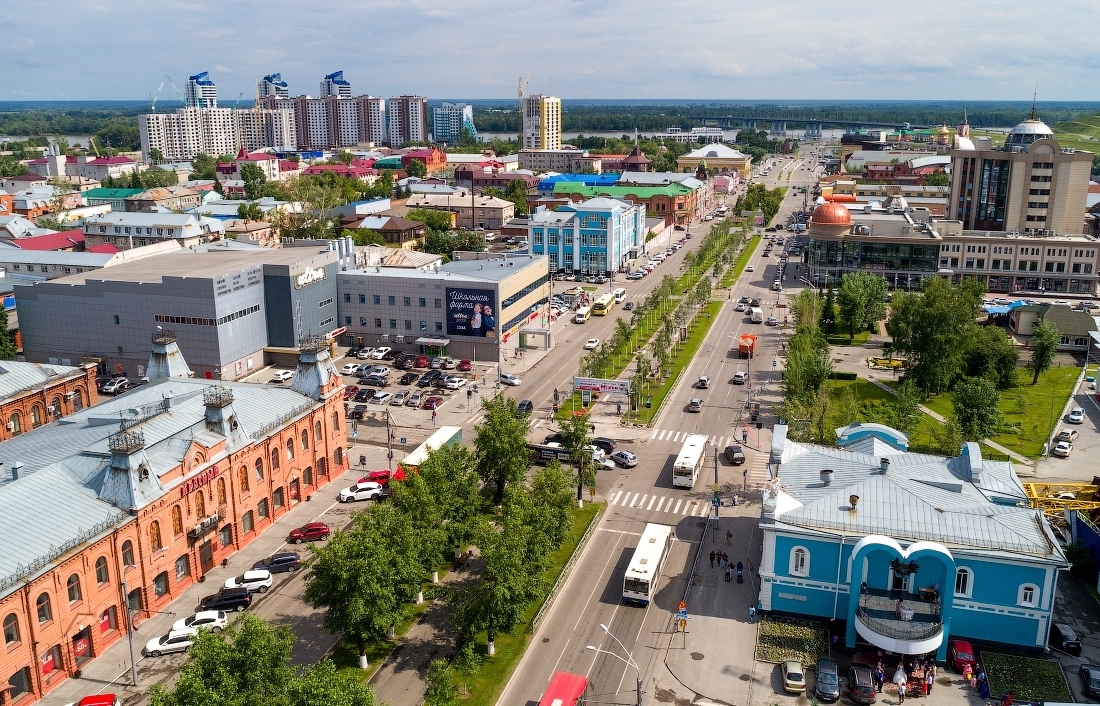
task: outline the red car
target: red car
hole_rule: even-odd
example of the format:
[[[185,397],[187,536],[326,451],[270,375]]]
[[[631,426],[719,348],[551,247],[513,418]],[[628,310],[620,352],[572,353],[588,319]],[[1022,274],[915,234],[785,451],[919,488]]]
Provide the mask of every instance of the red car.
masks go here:
[[[462,359],[458,364],[457,369],[463,372],[468,372],[472,370],[472,364],[470,360],[466,359]]]
[[[327,540],[331,533],[329,526],[322,522],[312,522],[304,525],[291,531],[288,537],[287,541],[295,544],[299,544],[305,541],[322,541]]]
[[[423,403],[421,408],[425,410],[434,410],[443,404],[443,398],[435,396],[427,398]]]
[[[399,466],[398,469],[391,474],[391,470],[384,469],[373,471],[359,480],[359,482],[375,482],[385,486],[391,478],[400,481],[406,478],[404,470]]]
[[[953,671],[961,673],[966,665],[969,664],[971,668],[976,670],[976,662],[973,649],[969,642],[957,639],[949,641],[947,656],[947,660],[948,664]]]
[[[430,363],[428,357],[421,355],[416,358],[414,365],[417,368],[428,368]]]
[[[358,386],[350,385],[345,388],[344,397],[345,400],[352,400],[359,391]]]

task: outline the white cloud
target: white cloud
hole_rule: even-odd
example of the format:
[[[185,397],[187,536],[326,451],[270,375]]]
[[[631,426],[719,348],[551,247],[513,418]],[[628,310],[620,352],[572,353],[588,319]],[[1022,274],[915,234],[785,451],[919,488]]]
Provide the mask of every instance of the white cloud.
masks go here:
[[[931,0],[903,8],[866,0],[790,0],[781,4],[751,4],[714,0],[560,0],[556,2],[468,0],[442,5],[435,0],[333,0],[305,3],[294,0],[157,0],[9,0],[0,11],[7,30],[0,98],[143,99],[167,73],[179,84],[198,71],[209,70],[223,97],[252,96],[256,77],[280,70],[294,93],[316,93],[322,75],[341,68],[357,92],[386,96],[413,92],[435,98],[510,98],[518,76],[535,73],[529,89],[570,98],[859,99],[1023,99],[1037,81],[1046,100],[1096,100],[1095,72],[1100,63],[1100,14],[1090,0],[1037,3],[1020,0]]]

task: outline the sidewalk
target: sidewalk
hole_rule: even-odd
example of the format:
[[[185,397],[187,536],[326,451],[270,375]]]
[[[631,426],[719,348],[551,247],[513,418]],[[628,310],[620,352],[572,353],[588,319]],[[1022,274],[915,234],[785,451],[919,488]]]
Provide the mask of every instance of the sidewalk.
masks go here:
[[[224,581],[261,559],[286,547],[285,539],[290,529],[321,517],[336,505],[332,499],[343,485],[357,479],[362,473],[362,468],[353,468],[315,493],[312,502],[299,502],[250,544],[232,555],[227,566],[217,566],[206,574],[206,581],[188,586],[164,611],[146,618],[132,637],[138,662],[139,687],[130,686],[130,656],[127,638],[119,640],[82,667],[82,678],[69,678],[41,700],[42,706],[59,706],[80,700],[85,695],[107,692],[115,693],[129,706],[145,703],[149,688],[155,683],[170,686],[178,672],[178,666],[186,658],[181,655],[170,655],[158,658],[143,658],[139,652],[148,640],[167,633],[176,620],[191,615],[202,598],[217,591]],[[352,452],[355,459],[361,454],[367,455],[369,464],[385,465],[385,449],[359,445]],[[276,578],[276,586],[267,596],[277,597],[280,586],[291,578]],[[266,597],[260,597],[256,604],[261,610]],[[297,550],[305,556],[308,549],[301,547]],[[310,636],[296,635],[296,640],[300,641]],[[285,615],[285,620],[293,620],[296,615]],[[295,577],[300,574],[286,574],[280,576]],[[329,640],[333,643],[336,639],[324,634]],[[303,611],[312,610],[303,604]]]

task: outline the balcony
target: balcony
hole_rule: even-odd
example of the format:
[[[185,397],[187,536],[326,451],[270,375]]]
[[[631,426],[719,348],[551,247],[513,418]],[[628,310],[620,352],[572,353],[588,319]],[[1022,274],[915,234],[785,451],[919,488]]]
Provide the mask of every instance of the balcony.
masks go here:
[[[859,595],[859,602],[856,612],[856,631],[870,643],[882,649],[905,654],[921,654],[933,651],[938,648],[943,639],[943,625],[940,599],[936,597],[926,598],[907,593],[864,588]],[[902,618],[897,617],[896,610],[898,598],[903,599],[904,611]]]

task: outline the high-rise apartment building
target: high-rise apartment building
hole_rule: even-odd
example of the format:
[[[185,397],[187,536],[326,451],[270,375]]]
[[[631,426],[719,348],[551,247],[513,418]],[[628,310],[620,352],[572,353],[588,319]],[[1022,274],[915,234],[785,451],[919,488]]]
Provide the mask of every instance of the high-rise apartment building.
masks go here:
[[[329,97],[348,98],[352,97],[351,85],[343,76],[343,71],[336,71],[324,77],[320,85],[320,97],[325,98]]]
[[[251,109],[243,109],[183,107],[172,113],[158,113],[139,116],[139,129],[143,155],[148,158],[152,149],[158,149],[166,160],[190,160],[200,153],[212,155],[232,154],[242,147],[251,151],[266,147],[293,149],[297,147],[294,112],[290,107]]]
[[[208,72],[204,72],[190,76],[187,82],[185,92],[185,105],[189,107],[208,108],[217,108],[217,87],[209,77]]]
[[[953,155],[950,196],[946,216],[961,221],[964,230],[1028,233],[1032,231],[1046,231],[1059,234],[1080,233],[1093,153],[1060,147],[1048,126],[1038,119],[1033,109],[1031,117],[1013,128],[1002,147],[995,149],[976,149],[970,139],[959,137]]]
[[[424,143],[428,141],[428,126],[426,98],[420,96],[404,95],[389,99],[389,123],[388,130],[390,147],[397,147],[406,143]]]
[[[257,97],[261,99],[270,98],[284,99],[289,98],[289,91],[288,84],[281,77],[281,73],[276,73],[265,76],[258,82],[257,91]]]
[[[537,94],[521,99],[521,149],[552,149],[556,150],[561,148],[561,99],[556,97]]]
[[[433,138],[435,142],[457,143],[464,128],[472,137],[476,137],[477,133],[474,124],[472,106],[468,104],[443,102],[442,106],[433,108]]]
[[[378,98],[368,95],[355,98],[357,107],[361,141],[367,142],[379,146],[385,143],[387,134],[386,115],[386,101],[382,98]]]

